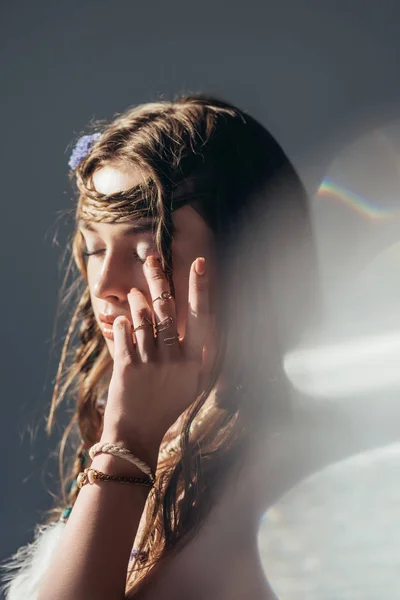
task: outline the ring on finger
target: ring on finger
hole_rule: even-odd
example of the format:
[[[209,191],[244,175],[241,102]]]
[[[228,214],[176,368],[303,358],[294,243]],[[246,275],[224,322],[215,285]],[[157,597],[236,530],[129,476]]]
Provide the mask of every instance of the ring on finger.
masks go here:
[[[170,300],[174,298],[172,294],[171,293],[167,291],[163,291],[159,296],[152,300],[153,305],[157,300],[167,301]]]
[[[163,341],[166,346],[171,346],[178,342],[179,340],[179,334],[174,335],[176,336],[164,338]]]
[[[140,325],[133,329],[134,332],[139,331],[137,330],[143,329],[147,327],[149,327],[153,328],[153,324],[152,321],[145,316],[144,316]]]
[[[173,318],[169,316],[164,319],[158,323],[157,322],[155,327],[157,332],[159,333],[164,331],[172,327],[172,326],[175,322]]]

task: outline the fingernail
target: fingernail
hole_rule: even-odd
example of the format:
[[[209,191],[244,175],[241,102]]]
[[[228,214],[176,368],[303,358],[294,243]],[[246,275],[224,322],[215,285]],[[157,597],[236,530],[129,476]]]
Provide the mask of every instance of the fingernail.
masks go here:
[[[120,316],[115,319],[114,318],[113,326],[118,327],[125,328],[126,324],[125,326],[126,321],[125,317]]]
[[[148,256],[146,260],[146,266],[150,268],[154,268],[160,266],[160,263],[157,257],[152,255],[150,256]]]
[[[196,259],[195,268],[196,272],[200,275],[204,275],[206,271],[206,262],[204,257],[201,257]]]

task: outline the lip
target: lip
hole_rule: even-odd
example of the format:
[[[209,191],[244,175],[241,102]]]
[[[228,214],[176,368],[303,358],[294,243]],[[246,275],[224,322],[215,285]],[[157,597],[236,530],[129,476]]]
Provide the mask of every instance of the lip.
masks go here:
[[[109,314],[101,313],[99,315],[99,319],[101,323],[101,329],[103,334],[105,338],[114,341],[113,327],[113,323],[116,318],[121,315],[108,313]]]
[[[101,330],[103,334],[104,337],[110,340],[114,341],[114,335],[112,327],[112,323],[108,323],[103,321],[101,323]]]
[[[112,325],[114,321],[119,315],[108,313],[109,314],[100,313],[99,316],[99,320],[104,323],[107,323]]]

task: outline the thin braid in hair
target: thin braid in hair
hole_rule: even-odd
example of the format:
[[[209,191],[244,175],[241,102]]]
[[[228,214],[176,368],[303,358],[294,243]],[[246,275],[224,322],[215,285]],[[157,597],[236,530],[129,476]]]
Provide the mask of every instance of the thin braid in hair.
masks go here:
[[[98,440],[103,420],[102,410],[97,408],[98,386],[92,385],[92,381],[97,379],[101,371],[105,369],[106,361],[98,362],[99,356],[107,354],[103,337],[97,326],[90,299],[89,291],[87,288],[83,293],[71,320],[61,358],[66,361],[68,354],[68,347],[77,323],[81,323],[79,334],[80,343],[74,354],[72,371],[74,379],[78,378],[77,391],[78,399],[76,411],[65,431],[60,444],[59,461],[59,469],[62,488],[63,509],[62,517],[67,518],[79,492],[75,482],[78,475],[87,465],[89,458],[87,449]],[[67,480],[72,482],[69,492],[65,491],[64,474],[64,456],[67,440],[74,429],[79,431],[81,443],[76,450],[76,455]],[[58,394],[64,396],[71,383],[71,376],[61,385],[61,377],[58,377],[54,393],[54,397]],[[53,405],[52,418],[57,407]],[[51,428],[52,421],[48,424]]]

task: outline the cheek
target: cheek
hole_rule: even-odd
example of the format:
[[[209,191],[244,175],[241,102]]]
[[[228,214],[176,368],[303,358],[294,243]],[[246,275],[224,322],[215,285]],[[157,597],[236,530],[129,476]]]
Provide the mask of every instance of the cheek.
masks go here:
[[[90,280],[88,277],[88,285],[90,297],[92,304],[92,305],[95,310],[97,306],[97,304],[99,301],[95,294],[94,284],[93,281],[95,280]],[[96,314],[96,309],[95,311]]]
[[[97,270],[93,264],[87,264],[87,284],[89,289],[89,293],[93,310],[97,321],[99,324],[98,315],[100,308],[100,300],[96,297],[95,292],[95,285],[98,278],[98,274]]]
[[[97,277],[97,272],[93,263],[93,261],[89,261],[87,264],[87,281],[91,297],[93,297],[94,293],[94,288]]]

